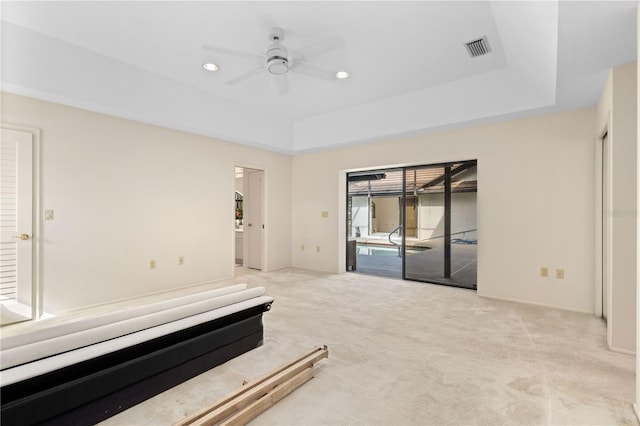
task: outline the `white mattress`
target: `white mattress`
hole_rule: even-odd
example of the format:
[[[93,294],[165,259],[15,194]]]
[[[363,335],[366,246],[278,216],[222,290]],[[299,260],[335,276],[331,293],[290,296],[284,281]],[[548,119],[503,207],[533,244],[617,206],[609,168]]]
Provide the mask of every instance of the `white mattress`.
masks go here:
[[[87,318],[83,318],[57,325],[11,336],[4,337],[0,338],[0,349],[4,350],[19,346],[41,341],[87,329],[94,328],[154,312],[160,311],[232,293],[247,289],[247,284],[238,284],[236,285],[201,292],[148,304],[128,307],[118,311],[101,314]]]
[[[234,292],[172,308],[153,312],[104,325],[27,344],[0,351],[0,371],[8,368],[64,352],[71,351],[86,346],[177,320],[264,295],[266,290],[261,287]]]
[[[87,346],[10,368],[0,372],[0,386],[4,386],[46,373],[60,368],[115,351],[183,329],[219,318],[253,307],[273,302],[273,298],[266,296],[259,296],[242,301],[166,323]]]

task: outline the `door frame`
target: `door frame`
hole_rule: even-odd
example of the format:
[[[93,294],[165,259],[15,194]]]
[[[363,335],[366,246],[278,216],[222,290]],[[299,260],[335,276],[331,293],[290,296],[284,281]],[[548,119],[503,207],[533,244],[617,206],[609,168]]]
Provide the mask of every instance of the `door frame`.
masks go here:
[[[470,289],[476,292],[478,287],[477,274],[475,286],[471,287],[459,282],[447,282],[443,280],[431,278],[427,279],[407,278],[406,249],[407,245],[406,241],[407,179],[407,172],[413,170],[442,167],[444,171],[443,177],[444,193],[444,233],[443,237],[446,241],[443,256],[443,266],[445,278],[450,278],[451,267],[451,181],[453,177],[451,167],[455,164],[462,163],[466,165],[471,164],[477,167],[479,162],[477,158],[475,159],[454,161],[426,164],[405,165],[384,167],[366,168],[354,170],[339,170],[339,208],[345,212],[345,220],[339,224],[338,231],[340,235],[338,251],[339,259],[343,261],[339,266],[339,272],[347,272],[347,245],[350,237],[350,227],[354,225],[349,223],[349,213],[347,209],[349,205],[349,177],[352,176],[373,174],[394,171],[399,171],[402,175],[402,189],[399,198],[399,210],[402,242],[401,243],[401,268],[400,272],[402,280],[421,282]],[[367,197],[372,198],[370,190]],[[420,222],[418,217],[417,222],[418,227]],[[477,216],[477,202],[476,204],[476,218]],[[389,195],[390,198],[397,195]]]
[[[41,261],[43,257],[42,233],[43,223],[43,219],[40,215],[41,207],[41,133],[40,129],[0,122],[0,128],[10,130],[30,133],[32,137],[32,266],[31,311],[31,319],[40,319],[44,314],[44,308],[42,286],[42,268]]]
[[[613,139],[608,123],[595,141],[595,187],[596,191],[595,198],[595,264],[594,315],[602,318],[604,314],[603,303],[607,303],[606,309],[607,321],[607,341],[610,346],[611,334],[610,328],[612,312],[611,306],[612,282],[612,216],[604,212],[612,212],[611,194],[612,188],[612,145]],[[606,280],[608,281],[607,294],[603,294],[604,276],[606,272]],[[604,154],[606,148],[607,165],[603,164],[605,160]],[[604,198],[605,193],[609,194],[607,201]],[[606,145],[604,142],[606,137]]]
[[[261,249],[261,272],[268,272],[268,260],[266,247],[268,247],[268,235],[269,227],[267,226],[268,220],[268,170],[263,166],[252,164],[236,162],[232,170],[233,174],[232,195],[230,199],[235,200],[235,193],[236,189],[235,180],[235,168],[249,169],[261,171],[263,175],[262,188],[262,196],[261,211],[264,227]],[[248,252],[249,248],[247,243],[248,241],[243,232],[243,267],[247,264],[248,258]],[[233,249],[231,257],[233,276],[235,277],[236,273],[235,262],[235,249]],[[231,221],[231,226],[233,238],[233,245],[235,248],[235,219]],[[233,201],[233,210],[228,217],[235,217],[235,201]],[[247,196],[246,189],[243,193],[243,211]],[[243,169],[243,188],[244,186],[245,173]],[[245,221],[243,217],[243,227]]]

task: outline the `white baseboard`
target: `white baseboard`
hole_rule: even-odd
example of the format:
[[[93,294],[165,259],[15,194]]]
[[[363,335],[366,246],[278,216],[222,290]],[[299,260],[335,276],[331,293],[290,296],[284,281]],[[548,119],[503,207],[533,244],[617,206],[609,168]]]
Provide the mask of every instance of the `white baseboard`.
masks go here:
[[[477,293],[479,297],[490,299],[498,300],[517,303],[521,304],[537,306],[548,308],[561,310],[571,312],[589,314],[593,315],[595,313],[591,310],[583,310],[554,305],[545,304],[528,301],[516,299],[505,298],[503,297],[484,294]]]
[[[631,355],[635,356],[636,352],[630,350],[613,347],[609,347],[609,349],[613,352],[619,353],[627,355]]]

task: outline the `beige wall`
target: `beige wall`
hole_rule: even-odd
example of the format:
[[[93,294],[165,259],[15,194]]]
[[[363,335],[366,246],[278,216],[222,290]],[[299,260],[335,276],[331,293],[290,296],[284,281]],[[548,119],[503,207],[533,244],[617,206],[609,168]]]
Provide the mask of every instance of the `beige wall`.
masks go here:
[[[423,135],[379,143],[300,155],[293,158],[292,176],[293,188],[293,266],[336,272],[345,270],[345,172],[368,168],[437,163],[461,160],[478,159],[478,197],[477,201],[478,245],[478,291],[480,295],[554,306],[579,311],[593,312],[594,193],[594,138],[595,108],[591,108],[470,128],[444,133]],[[565,269],[566,279],[541,278],[538,273],[541,266]],[[302,243],[307,247],[321,246],[321,250],[300,250]],[[321,218],[321,211],[329,211],[329,218]]]
[[[234,212],[234,165],[240,165],[266,169],[266,205],[267,270],[290,266],[291,234],[291,157],[149,125],[6,93],[1,93],[2,123],[41,129],[41,209],[54,209],[54,220],[41,222],[42,264],[41,292],[45,311],[56,312],[204,282],[229,278],[233,276]],[[157,260],[157,268],[152,270],[148,267],[151,259]],[[178,256],[184,256],[184,265],[178,265]]]
[[[234,165],[265,168],[267,179],[267,270],[296,266],[333,272],[344,271],[345,201],[345,172],[360,169],[478,159],[478,294],[584,311],[593,312],[594,193],[594,125],[598,113],[592,108],[401,139],[291,157],[18,96],[2,93],[3,122],[42,130],[42,209],[54,209],[55,220],[42,223],[42,290],[46,309],[54,312],[227,277],[233,275],[233,211]],[[540,266],[566,269],[565,280],[539,277]],[[158,261],[158,269],[149,270],[149,259]],[[177,256],[185,256],[185,265],[177,266]]]
[[[610,155],[611,198],[609,207],[605,209],[611,223],[611,265],[609,297],[608,334],[609,345],[613,349],[631,352],[635,352],[636,284],[636,271],[637,175],[636,78],[636,63],[613,67],[598,105],[597,137],[601,137],[604,131],[607,130]]]

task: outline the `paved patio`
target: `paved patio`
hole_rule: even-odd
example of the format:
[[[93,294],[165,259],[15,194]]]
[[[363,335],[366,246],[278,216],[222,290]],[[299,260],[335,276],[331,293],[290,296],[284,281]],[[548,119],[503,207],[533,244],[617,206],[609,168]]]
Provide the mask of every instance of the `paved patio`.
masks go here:
[[[443,278],[444,272],[444,247],[441,242],[430,241],[426,242],[420,240],[407,238],[407,248],[431,246],[428,250],[408,254],[406,261],[406,278],[411,280],[426,281],[475,289],[477,281],[477,244],[451,244],[451,278]],[[402,278],[402,258],[395,254],[395,246],[389,244],[387,239],[388,253],[370,255],[364,253],[369,251],[357,250],[357,266],[354,272],[393,278]],[[384,239],[367,237],[363,239],[358,238],[358,245],[378,246],[384,244]]]

